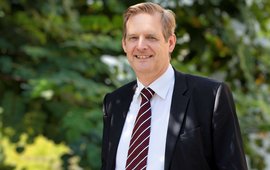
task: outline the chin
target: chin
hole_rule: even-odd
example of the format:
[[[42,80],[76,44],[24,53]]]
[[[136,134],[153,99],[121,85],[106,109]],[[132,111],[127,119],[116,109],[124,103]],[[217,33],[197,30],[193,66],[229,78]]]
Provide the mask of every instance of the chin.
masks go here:
[[[136,69],[136,73],[143,74],[149,74],[151,71],[152,70],[148,68],[150,67],[146,68],[138,68]]]

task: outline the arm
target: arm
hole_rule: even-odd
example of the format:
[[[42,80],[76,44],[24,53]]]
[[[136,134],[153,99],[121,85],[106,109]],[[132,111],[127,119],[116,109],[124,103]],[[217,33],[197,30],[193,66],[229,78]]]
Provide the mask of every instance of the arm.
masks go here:
[[[107,97],[108,96],[107,94],[104,98],[103,105],[103,127],[102,144],[102,150],[101,155],[102,165],[101,170],[105,170],[106,168],[106,160],[108,149],[108,142],[109,138],[108,140],[109,134],[109,127],[110,117],[108,116],[107,109],[107,101],[106,103]]]
[[[214,108],[213,117],[212,124],[213,122],[213,143],[214,153],[216,165],[219,170],[247,170],[247,166],[245,158],[244,150],[243,149],[240,129],[235,109],[235,107],[232,95],[229,89],[225,84],[221,84],[217,91]]]

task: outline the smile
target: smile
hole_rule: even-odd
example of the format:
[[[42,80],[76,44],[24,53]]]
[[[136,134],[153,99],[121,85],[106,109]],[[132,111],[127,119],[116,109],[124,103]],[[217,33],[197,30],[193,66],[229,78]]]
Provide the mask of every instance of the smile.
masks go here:
[[[153,57],[151,56],[153,55],[147,55],[149,56],[143,55],[135,55],[136,58],[141,59],[145,59]]]

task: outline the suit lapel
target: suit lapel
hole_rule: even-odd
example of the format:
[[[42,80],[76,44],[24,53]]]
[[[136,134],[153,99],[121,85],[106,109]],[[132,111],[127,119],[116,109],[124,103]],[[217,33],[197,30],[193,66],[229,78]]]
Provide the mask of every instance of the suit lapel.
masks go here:
[[[118,144],[120,139],[125,120],[135,91],[136,89],[136,80],[129,85],[124,92],[124,93],[119,94],[115,100],[115,102],[116,108],[112,111],[116,113],[114,114],[112,114],[111,121],[110,137],[109,138],[110,140],[109,147],[111,147],[109,156],[108,161],[108,167],[111,167],[108,169],[115,169],[115,161]]]
[[[187,87],[187,83],[184,75],[176,71],[175,72],[175,82],[172,99],[170,114],[169,123],[168,127],[166,144],[165,157],[165,170],[168,170],[175,146],[177,139],[179,135],[186,112],[186,108],[188,104],[190,96],[189,95]]]

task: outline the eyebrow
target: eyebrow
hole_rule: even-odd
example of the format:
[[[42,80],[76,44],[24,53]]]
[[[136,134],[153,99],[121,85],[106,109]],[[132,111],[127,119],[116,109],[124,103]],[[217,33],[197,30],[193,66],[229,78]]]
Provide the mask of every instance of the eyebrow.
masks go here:
[[[155,34],[148,34],[145,36],[149,37],[147,36],[157,37],[157,35]]]
[[[126,37],[136,36],[136,34],[127,34]]]
[[[145,35],[146,37],[151,36],[157,37],[157,35],[153,33],[150,33]],[[137,36],[137,34],[127,34],[126,37]]]

